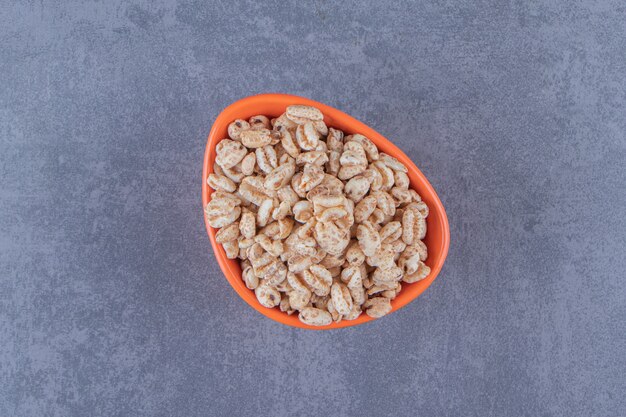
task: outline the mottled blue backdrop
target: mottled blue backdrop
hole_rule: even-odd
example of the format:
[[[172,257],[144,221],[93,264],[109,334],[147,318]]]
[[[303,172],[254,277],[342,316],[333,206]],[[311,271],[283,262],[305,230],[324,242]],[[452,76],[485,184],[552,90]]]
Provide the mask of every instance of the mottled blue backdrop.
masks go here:
[[[626,13],[623,1],[510,1],[445,2],[348,1],[284,2],[182,0],[178,1],[3,1],[0,10],[0,416],[13,416],[545,416],[626,416]],[[449,213],[452,247],[441,275],[424,295],[403,310],[374,323],[341,331],[313,332],[288,328],[260,316],[238,297],[220,273],[204,229],[201,206],[201,166],[206,138],[213,119],[225,106],[242,97],[261,92],[284,92],[306,96],[337,107],[368,123],[400,146],[432,181]]]

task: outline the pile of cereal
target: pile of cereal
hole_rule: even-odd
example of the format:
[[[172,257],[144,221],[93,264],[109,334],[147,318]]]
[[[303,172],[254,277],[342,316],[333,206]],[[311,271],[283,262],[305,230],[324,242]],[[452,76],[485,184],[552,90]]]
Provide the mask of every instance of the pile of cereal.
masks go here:
[[[342,131],[327,127],[318,108],[292,104],[280,117],[271,120],[261,115],[245,120],[236,120],[228,126],[228,138],[217,143],[214,171],[206,180],[214,191],[205,210],[209,226],[219,229],[215,238],[230,259],[240,259],[244,284],[254,291],[259,302],[267,308],[278,307],[289,315],[298,310],[300,321],[310,325],[328,325],[333,321],[354,320],[363,312],[376,319],[392,311],[391,302],[401,290],[401,282],[412,283],[428,277],[431,269],[425,264],[427,249],[424,243],[428,207],[410,186],[406,167],[396,159],[379,151],[372,141],[360,134],[345,136]]]

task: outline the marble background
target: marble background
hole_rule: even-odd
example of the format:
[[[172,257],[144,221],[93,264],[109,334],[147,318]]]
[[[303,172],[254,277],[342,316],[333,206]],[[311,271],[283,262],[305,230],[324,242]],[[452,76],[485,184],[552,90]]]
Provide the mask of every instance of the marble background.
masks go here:
[[[6,1],[0,8],[0,411],[2,416],[539,416],[626,416],[626,8],[622,1],[441,1],[433,2],[355,1],[275,2],[242,1]],[[247,306],[221,276],[205,232],[201,204],[201,165],[207,133],[218,112],[236,99],[261,92],[286,92],[305,96],[336,106],[369,124],[400,146],[432,181],[449,213],[452,241],[447,264],[431,288],[407,308],[374,323],[341,331],[315,332],[292,329],[266,319]]]

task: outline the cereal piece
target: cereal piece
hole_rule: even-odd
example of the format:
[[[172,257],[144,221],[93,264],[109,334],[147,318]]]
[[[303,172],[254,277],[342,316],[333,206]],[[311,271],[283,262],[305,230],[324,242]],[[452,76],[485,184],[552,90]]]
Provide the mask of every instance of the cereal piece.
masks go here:
[[[369,222],[378,227],[380,227],[379,224],[384,222],[385,218],[385,215],[381,209],[377,208],[375,208],[371,215],[368,219]]]
[[[235,240],[230,240],[232,241],[223,242],[222,245],[228,259],[236,259],[239,254],[239,249],[238,242]]]
[[[311,266],[313,262],[311,257],[297,254],[288,259],[288,270],[294,273],[298,273],[302,272],[307,269]]]
[[[309,269],[302,272],[302,276],[304,280],[313,291],[316,294],[320,296],[324,296],[329,294],[332,283],[332,277],[329,271],[325,268],[319,265],[311,265]]]
[[[262,115],[256,115],[258,116],[253,116],[249,119],[249,123],[251,127],[251,128],[258,129],[263,129],[261,128],[269,129],[270,127],[270,121],[266,116]]]
[[[232,201],[228,202],[223,201],[226,199],[219,199],[213,198],[207,205],[205,209],[205,215],[210,226],[216,228],[222,228],[234,222],[238,219],[241,212],[241,208],[238,203]]]
[[[260,234],[254,237],[255,242],[259,243],[264,250],[276,257],[280,256],[284,250],[282,243],[279,241],[275,241],[271,239],[265,234]]]
[[[343,147],[343,152],[340,159],[341,166],[363,165],[367,166],[367,158],[366,153],[361,144],[357,142],[346,142]]]
[[[236,165],[246,156],[247,152],[240,142],[227,139],[222,139],[216,146],[216,153],[215,162],[222,168],[231,168]]]
[[[348,248],[346,252],[346,259],[349,264],[353,266],[358,266],[362,264],[365,260],[365,255],[359,245],[357,241],[354,241]]]
[[[396,207],[406,204],[410,203],[412,199],[411,193],[406,189],[401,188],[396,185],[390,190],[390,194],[394,201]]]
[[[304,307],[300,312],[299,317],[300,321],[306,324],[314,326],[321,326],[328,325],[332,322],[332,318],[331,314],[326,311],[317,308],[311,307]]]
[[[305,308],[308,304],[311,298],[311,292],[306,288],[302,291],[294,290],[289,292],[288,296],[289,302],[292,307],[297,310],[301,310]]]
[[[274,130],[281,132],[287,130],[294,130],[297,126],[297,124],[289,119],[286,114],[283,114],[277,118],[272,120],[271,122]]]
[[[427,226],[425,217],[418,211],[417,211],[413,213],[417,213],[415,221],[414,238],[419,240],[423,240],[425,237],[427,229]]]
[[[358,223],[361,223],[369,218],[373,212],[376,208],[377,204],[377,199],[373,196],[367,196],[360,201],[356,206],[354,212],[355,221]]]
[[[404,275],[403,281],[407,283],[413,283],[421,280],[426,278],[430,274],[431,270],[428,266],[421,261],[419,261],[417,271],[412,274]]]
[[[340,266],[345,262],[345,258],[343,257],[329,254],[325,254],[324,258],[322,259],[320,264],[324,267],[328,269]]]
[[[401,236],[402,232],[402,226],[400,222],[396,221],[391,221],[382,227],[379,232],[380,238],[382,242],[389,237],[391,242],[392,241],[397,239]]]
[[[323,223],[319,222],[315,226],[315,238],[320,247],[330,254],[337,255],[341,254],[350,242],[350,235],[349,230],[342,230],[337,225],[332,222]]]
[[[239,237],[239,222],[234,222],[229,225],[222,228],[217,232],[215,238],[217,243],[223,243],[235,240]]]
[[[366,256],[373,256],[378,248],[380,248],[381,242],[379,234],[370,222],[366,221],[359,225],[357,229],[357,233],[356,237],[363,252]]]
[[[309,164],[304,167],[299,186],[305,193],[311,190],[322,182],[324,178],[323,168],[319,166]]]
[[[395,267],[395,252],[387,245],[380,247],[375,253],[375,254],[366,258],[367,264],[371,266],[375,266],[382,270],[387,270]]]
[[[293,159],[279,166],[274,169],[266,176],[264,184],[265,189],[272,190],[278,190],[288,185],[292,178],[295,172],[296,167]],[[289,204],[286,205],[289,207]]]
[[[374,143],[370,140],[364,136],[359,134],[355,134],[346,138],[346,141],[351,141],[358,142],[363,148],[367,154],[367,158],[369,162],[375,161],[379,159],[379,154],[378,149]]]
[[[276,220],[280,220],[285,218],[290,212],[290,207],[288,203],[286,202],[282,202],[273,210],[272,214],[272,218]]]
[[[297,142],[301,149],[306,150],[314,150],[318,144],[320,137],[319,133],[311,122],[306,123],[298,126],[296,133],[296,138]]]
[[[402,279],[403,275],[402,269],[394,265],[391,268],[383,269],[379,267],[376,268],[371,276],[373,283],[378,285],[384,283],[394,282]]]
[[[328,155],[324,152],[315,150],[314,151],[303,152],[298,155],[296,159],[296,165],[302,165],[309,164],[321,166],[328,162]]]
[[[287,274],[287,269],[284,263],[278,260],[277,260],[268,268],[268,272],[264,275],[265,283],[271,287],[275,287],[282,283],[285,279]]]
[[[394,183],[398,188],[407,190],[410,184],[410,182],[408,176],[405,172],[401,171],[394,171],[393,173],[394,179]]]
[[[317,120],[312,122],[315,128],[319,134],[326,137],[329,131],[327,126],[323,120]],[[325,146],[325,142],[320,142],[318,146],[321,145]]]
[[[267,308],[271,308],[275,307],[279,305],[281,300],[281,296],[279,292],[275,289],[265,284],[260,284],[255,290],[255,294],[260,304]]]
[[[297,273],[288,272],[287,275],[287,280],[290,285],[294,291],[302,292],[311,294],[309,289],[305,284],[299,275],[295,274]]]
[[[349,289],[343,284],[336,282],[332,284],[331,291],[331,297],[333,305],[336,310],[339,314],[345,315],[349,314],[353,306],[353,301]]]
[[[355,203],[357,203],[362,200],[365,195],[369,192],[370,185],[370,181],[365,177],[361,175],[357,175],[349,180],[346,184],[344,189],[346,196],[350,199]]]
[[[417,202],[421,202],[422,201],[420,196],[415,190],[411,189],[409,191],[411,194],[413,201]]]
[[[360,316],[362,312],[360,305],[355,302],[354,304],[353,302],[353,307],[349,314],[343,316],[343,319],[348,320],[354,320]]]
[[[272,142],[272,138],[271,131],[267,129],[258,129],[252,130],[252,129],[241,132],[240,136],[241,142],[245,147],[250,148],[260,148],[268,145]]]
[[[416,240],[414,243],[420,255],[420,261],[424,261],[428,258],[428,254],[427,247],[424,242],[420,240]]]
[[[383,213],[387,216],[393,216],[395,213],[395,203],[393,199],[387,192],[381,191],[376,191],[370,195],[376,198],[377,203],[377,207],[380,208]]]
[[[330,151],[329,154],[329,160],[327,164],[327,171],[328,173],[333,175],[337,175],[339,171],[341,166],[340,163],[340,156],[341,156],[340,152],[334,151]]]
[[[291,157],[295,158],[299,155],[300,151],[299,147],[294,140],[292,134],[287,130],[283,130],[280,132],[281,144],[283,148]]]
[[[238,119],[228,125],[228,134],[231,139],[236,140],[240,140],[240,135],[242,131],[250,129],[250,125],[246,120]]]
[[[293,229],[294,225],[294,220],[289,217],[285,217],[285,218],[280,219],[277,221],[279,229],[279,231],[277,237],[279,239],[286,239],[291,233]]]
[[[280,232],[279,222],[271,222],[268,224],[259,231],[260,234],[264,234],[273,239],[278,239],[278,236]]]
[[[261,227],[265,226],[269,221],[271,217],[272,212],[274,208],[274,204],[273,200],[268,198],[263,201],[259,207],[257,214],[257,224]]]
[[[380,153],[380,161],[386,165],[388,167],[395,171],[399,171],[404,173],[408,172],[407,168],[400,162],[395,158],[385,153]]]
[[[413,243],[414,239],[415,212],[411,210],[404,210],[402,217],[402,239],[407,245],[411,245]]]
[[[321,111],[315,107],[303,105],[291,105],[287,107],[287,108],[285,113],[287,117],[293,120],[293,118],[304,118],[313,121],[319,120],[323,120],[323,115]]]
[[[287,246],[287,251],[292,251],[296,253],[305,256],[314,256],[317,252],[315,239],[311,237],[300,237],[297,233],[289,236],[289,237],[285,242]]]
[[[397,239],[391,242],[385,242],[385,243],[393,252],[397,254],[400,253],[405,250],[405,249],[407,245],[400,239]]]
[[[223,168],[222,171],[223,175],[227,177],[232,181],[237,184],[239,184],[242,180],[244,178],[244,174],[238,169],[237,168],[239,167],[235,167],[231,168]]]
[[[289,298],[287,297],[283,297],[280,302],[279,307],[279,309],[283,312],[287,313],[289,315],[293,314],[296,311],[291,307]]]
[[[275,289],[280,292],[282,297],[285,298],[293,289],[289,283],[287,279],[283,279],[282,282],[279,283],[275,285],[274,286]]]
[[[342,180],[347,180],[357,175],[362,174],[365,170],[365,165],[341,165],[338,172],[338,177]],[[341,164],[341,158],[340,161]]]
[[[207,180],[208,185],[215,190],[230,192],[234,192],[237,188],[234,182],[228,178],[222,175],[210,174]]]
[[[256,156],[254,152],[250,152],[245,156],[241,162],[241,171],[245,176],[249,176],[253,174],[256,163]]]
[[[277,196],[281,202],[286,202],[292,207],[299,201],[299,197],[293,190],[290,185],[286,185],[277,191]]]
[[[378,171],[382,178],[382,183],[381,190],[385,191],[389,190],[393,187],[394,183],[394,177],[392,169],[387,166],[380,160],[376,161],[372,164],[377,171]]]
[[[328,135],[326,139],[327,146],[329,151],[334,151],[340,153],[343,151],[343,145],[344,133],[340,130],[332,128],[329,128]]]
[[[243,269],[242,276],[245,284],[247,288],[253,290],[257,288],[259,284],[259,280],[258,278],[254,273],[251,265],[248,265]]]
[[[281,282],[286,277],[287,271],[285,264],[276,258],[272,257],[268,264],[256,267],[253,265],[255,273],[258,277],[266,280],[269,283],[267,284],[272,286],[277,284]],[[262,256],[265,257],[272,255],[268,253]]]
[[[293,214],[296,221],[303,223],[309,220],[313,215],[313,206],[310,201],[302,200],[295,204],[292,209]]]
[[[367,315],[373,318],[379,318],[387,314],[391,311],[392,307],[389,299],[384,297],[376,297],[367,300],[363,306]]]
[[[266,145],[267,146],[260,147],[255,150],[256,160],[258,166],[265,174],[269,174],[273,169],[277,167],[278,163],[276,152],[272,146]]]
[[[250,202],[258,206],[260,206],[269,196],[266,191],[264,187],[264,181],[262,177],[258,176],[248,176],[242,180],[238,190],[241,197]]]
[[[306,191],[303,189],[302,184],[302,179],[303,173],[301,172],[296,172],[292,178],[291,183],[291,187],[297,195],[300,198],[304,198],[306,195]]]
[[[398,265],[403,271],[404,275],[409,275],[413,274],[418,270],[420,261],[420,249],[417,245],[406,247],[405,251],[401,254],[398,260]]]
[[[425,202],[421,201],[419,202],[414,203],[414,207],[422,214],[422,217],[427,218],[429,214],[429,209]]]

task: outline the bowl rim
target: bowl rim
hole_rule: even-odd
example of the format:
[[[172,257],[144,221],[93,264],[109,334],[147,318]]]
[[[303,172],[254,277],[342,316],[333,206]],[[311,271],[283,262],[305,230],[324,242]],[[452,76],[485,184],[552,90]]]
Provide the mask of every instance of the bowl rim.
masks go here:
[[[297,104],[311,105],[320,109],[325,117],[350,125],[353,131],[360,133],[369,138],[380,148],[385,147],[385,152],[397,158],[408,167],[411,180],[411,188],[415,188],[413,178],[415,177],[421,188],[421,195],[426,189],[430,197],[429,208],[430,212],[436,211],[438,215],[438,226],[442,232],[442,240],[437,252],[440,256],[434,265],[430,265],[431,271],[428,277],[413,284],[404,284],[400,295],[407,294],[392,301],[392,309],[390,314],[402,308],[417,298],[429,287],[439,274],[445,262],[448,253],[450,241],[450,232],[446,211],[438,195],[426,177],[406,154],[385,137],[361,121],[335,108],[304,97],[294,95],[277,93],[268,93],[244,97],[234,102],[222,110],[216,118],[208,135],[203,162],[202,183],[202,214],[213,251],[223,274],[236,293],[254,309],[268,318],[286,325],[306,329],[325,330],[355,326],[377,320],[364,314],[351,321],[345,320],[325,326],[310,326],[299,321],[296,314],[290,316],[280,311],[278,307],[270,309],[263,306],[257,300],[253,290],[248,289],[243,282],[239,266],[232,263],[238,260],[228,260],[222,246],[215,241],[216,230],[209,225],[204,211],[212,191],[205,180],[212,171],[212,161],[216,144],[224,138],[218,132],[251,106],[274,101],[284,105]],[[429,259],[432,250],[429,246]],[[431,229],[432,225],[428,223],[428,228]]]

